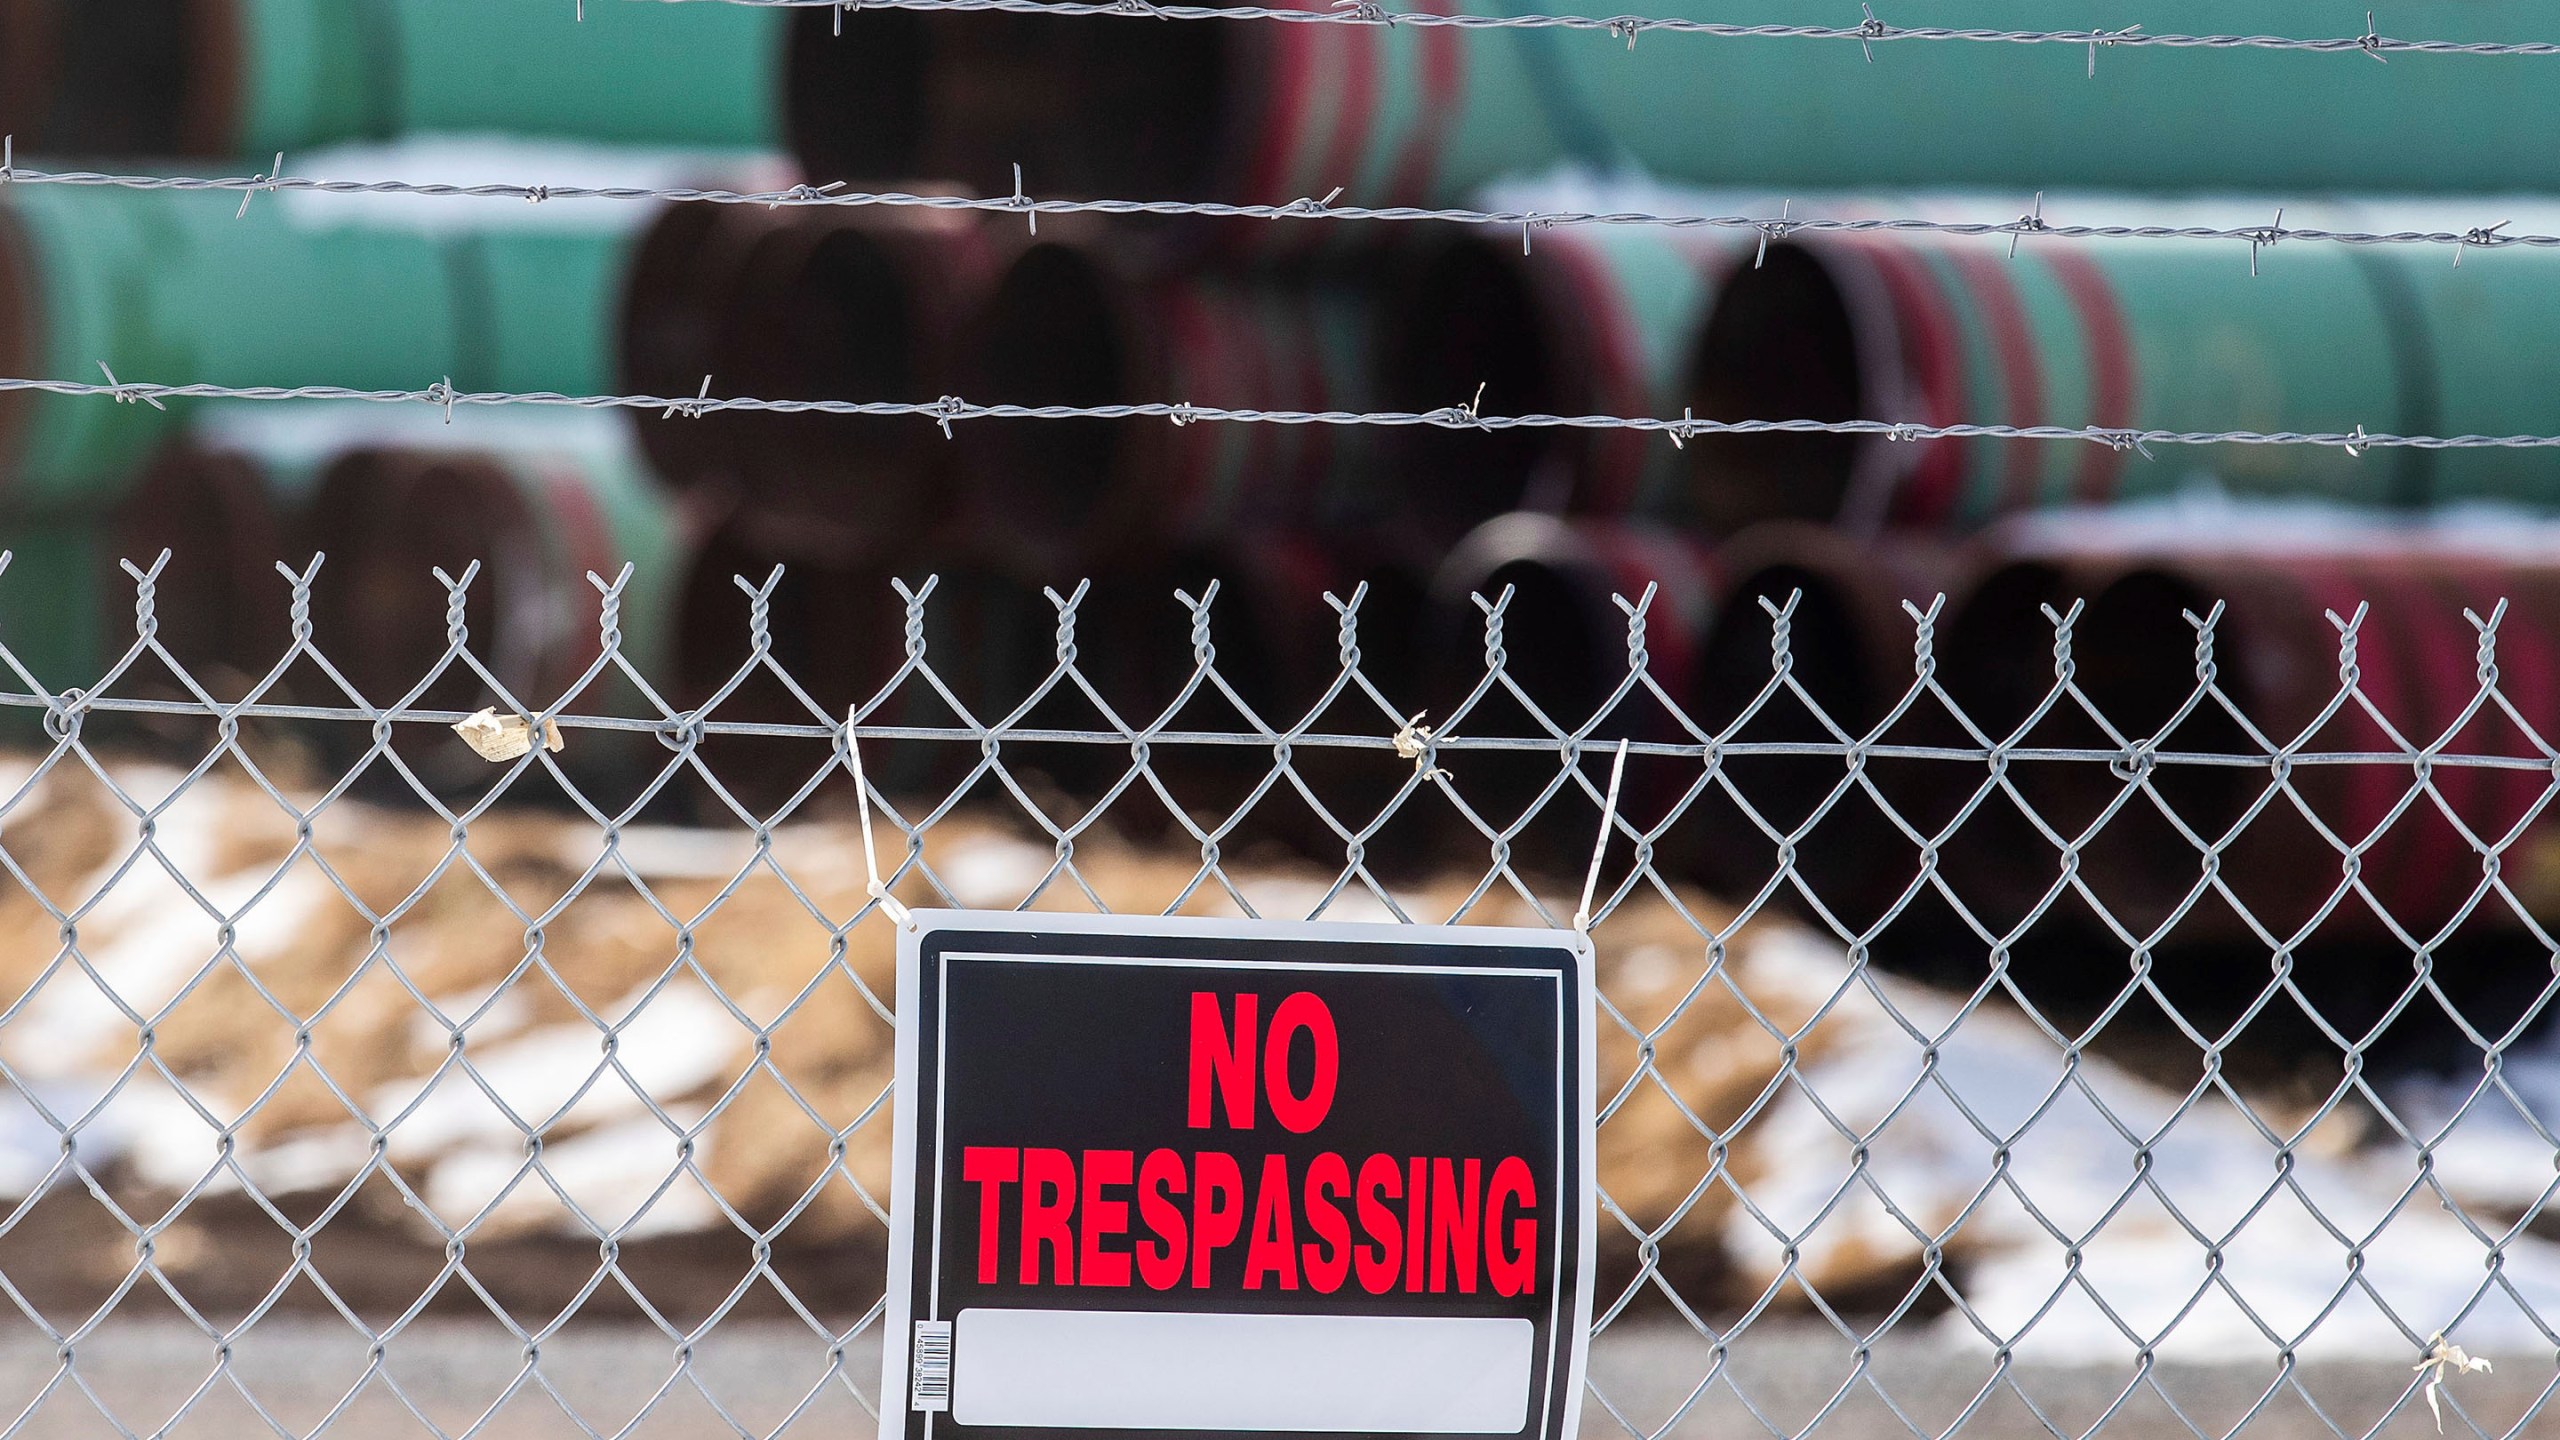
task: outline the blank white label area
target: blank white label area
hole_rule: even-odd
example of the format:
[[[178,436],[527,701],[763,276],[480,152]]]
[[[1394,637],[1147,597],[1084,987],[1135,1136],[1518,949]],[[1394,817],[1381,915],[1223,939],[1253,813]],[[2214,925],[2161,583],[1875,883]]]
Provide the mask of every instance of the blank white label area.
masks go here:
[[[961,1425],[1238,1431],[1372,1431],[1474,1434],[1518,1432],[1528,1419],[1536,1329],[1527,1319],[1157,1313],[966,1309],[957,1316],[952,1418]]]

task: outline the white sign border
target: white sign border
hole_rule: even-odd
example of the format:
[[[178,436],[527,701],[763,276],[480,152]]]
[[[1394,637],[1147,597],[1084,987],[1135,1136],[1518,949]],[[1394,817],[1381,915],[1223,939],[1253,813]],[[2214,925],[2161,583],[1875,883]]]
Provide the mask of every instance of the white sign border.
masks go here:
[[[1598,1208],[1596,1168],[1596,961],[1588,934],[1549,928],[1239,919],[1005,911],[918,909],[899,931],[895,1007],[895,1076],[892,1112],[891,1235],[882,1321],[884,1355],[877,1399],[879,1440],[902,1440],[910,1411],[909,1372],[917,1218],[908,1199],[915,1189],[920,1134],[916,1118],[899,1098],[917,1090],[921,1043],[910,1000],[919,993],[922,942],[927,933],[949,931],[1234,940],[1562,949],[1575,956],[1573,1012],[1579,1028],[1578,1116],[1580,1187],[1576,1273],[1565,1396],[1557,1434],[1567,1440],[1579,1434],[1594,1299]],[[934,1415],[927,1415],[926,1435],[932,1435]]]

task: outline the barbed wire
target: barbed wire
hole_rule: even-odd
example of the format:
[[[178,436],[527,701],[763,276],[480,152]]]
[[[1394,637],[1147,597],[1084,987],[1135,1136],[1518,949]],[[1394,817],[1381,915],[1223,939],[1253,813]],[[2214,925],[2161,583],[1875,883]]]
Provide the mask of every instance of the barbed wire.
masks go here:
[[[236,386],[200,383],[176,385],[114,380],[107,383],[0,377],[0,394],[28,392],[96,398],[157,406],[168,400],[337,401],[441,406],[448,414],[462,406],[530,405],[591,409],[659,410],[669,420],[731,411],[931,419],[950,437],[952,425],[975,420],[1164,419],[1178,426],[1200,423],[1412,427],[1494,432],[1518,429],[1622,430],[1662,434],[1678,445],[1699,437],[1780,433],[1867,436],[1908,443],[1940,439],[2057,440],[2091,443],[2150,456],[2150,446],[2301,445],[2341,449],[2356,457],[2371,449],[2560,449],[2560,434],[2412,435],[2385,432],[2191,431],[2095,426],[1912,423],[1875,420],[1727,420],[1584,414],[1489,415],[1466,403],[1425,411],[1265,410],[1158,401],[1085,406],[983,404],[948,395],[931,402],[796,400],[710,396],[705,389],[693,396],[573,395],[557,392],[461,391],[440,380],[420,389],[359,389],[336,386]]]
[[[1626,14],[1608,17],[1545,13],[1491,15],[1392,9],[1374,0],[1336,0],[1329,10],[1246,5],[1230,7],[1153,3],[1149,0],[660,0],[664,3],[724,3],[760,8],[826,8],[842,13],[866,9],[1100,16],[1170,20],[1238,20],[1294,23],[1440,27],[1463,29],[1557,29],[1599,31],[1628,40],[1656,31],[1731,39],[1852,40],[1870,47],[1879,42],[1912,41],[2074,45],[2089,47],[2093,63],[2097,48],[2228,49],[2364,54],[2381,61],[2394,54],[2536,57],[2560,55],[2560,42],[2410,40],[2380,35],[2368,14],[2368,29],[2360,35],[2308,38],[2267,35],[2148,33],[2139,25],[2108,29],[2014,29],[1892,25],[1877,17],[1871,4],[1861,6],[1865,19],[1858,25],[1750,24]]]
[[[2086,239],[2164,239],[2246,243],[2255,251],[2281,243],[2306,241],[2361,245],[2436,245],[2467,249],[2560,248],[2560,235],[2509,232],[2506,222],[2457,230],[2357,231],[2282,224],[2231,226],[2061,223],[2045,218],[2041,194],[2029,211],[2007,221],[1950,221],[1917,217],[1833,218],[1731,214],[1667,214],[1644,211],[1340,205],[1311,195],[1282,203],[1038,198],[1022,192],[996,197],[850,190],[836,184],[748,192],[719,188],[340,180],[263,173],[228,177],[172,176],[17,168],[12,154],[0,160],[0,184],[46,185],[158,192],[305,193],[505,199],[534,203],[559,200],[760,205],[769,208],[913,208],[1027,215],[1135,215],[1223,219],[1435,222],[1532,230],[1563,227],[1631,226],[1752,232],[1774,241],[1798,234],[1928,233],[1960,237]]]

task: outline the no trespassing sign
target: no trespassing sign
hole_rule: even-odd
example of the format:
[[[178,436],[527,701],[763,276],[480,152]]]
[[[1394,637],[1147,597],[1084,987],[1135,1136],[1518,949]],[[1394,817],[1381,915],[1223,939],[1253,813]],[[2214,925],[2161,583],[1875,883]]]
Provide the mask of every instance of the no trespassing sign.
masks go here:
[[[1567,932],[1480,928],[1208,921],[920,911],[902,935],[899,982],[897,1146],[881,1436],[1286,1433],[1564,1437],[1574,1434],[1592,1297],[1592,981],[1588,942]]]

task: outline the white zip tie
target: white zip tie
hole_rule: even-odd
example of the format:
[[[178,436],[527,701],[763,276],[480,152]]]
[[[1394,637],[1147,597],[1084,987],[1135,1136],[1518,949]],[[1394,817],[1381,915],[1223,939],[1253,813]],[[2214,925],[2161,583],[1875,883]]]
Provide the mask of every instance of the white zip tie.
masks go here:
[[[917,928],[912,912],[884,885],[878,863],[874,838],[870,794],[863,767],[856,730],[857,708],[848,708],[846,731],[848,765],[856,785],[861,838],[868,879],[866,892],[900,928],[911,931]]]
[[[1616,750],[1599,830],[1578,909],[1574,918],[1574,929],[1578,934],[1588,935],[1596,889],[1609,838],[1613,829],[1629,742],[1622,737]]]

